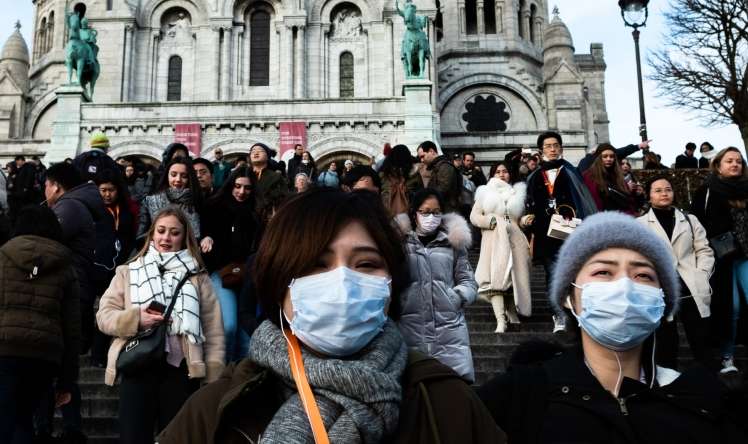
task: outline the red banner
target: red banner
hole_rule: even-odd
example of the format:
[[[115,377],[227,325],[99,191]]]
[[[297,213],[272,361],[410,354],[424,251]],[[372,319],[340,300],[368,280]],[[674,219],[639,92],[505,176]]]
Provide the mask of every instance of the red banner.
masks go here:
[[[281,160],[285,152],[292,151],[297,144],[300,144],[306,148],[307,141],[306,126],[306,122],[280,122],[279,124],[280,140],[279,142],[280,156]]]
[[[174,141],[177,142],[182,143],[187,146],[193,157],[200,157],[201,151],[201,124],[197,123],[193,123],[189,124],[175,124],[175,137]]]

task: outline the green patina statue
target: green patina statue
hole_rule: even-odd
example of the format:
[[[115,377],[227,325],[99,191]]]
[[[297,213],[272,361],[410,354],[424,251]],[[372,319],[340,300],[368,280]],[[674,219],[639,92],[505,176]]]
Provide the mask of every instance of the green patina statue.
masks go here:
[[[88,85],[88,97],[93,97],[95,85],[100,72],[100,67],[97,57],[99,49],[96,43],[97,31],[88,27],[88,20],[85,16],[85,8],[84,4],[77,4],[73,12],[66,13],[66,22],[69,32],[69,39],[66,48],[66,57],[65,62],[68,73],[68,84],[79,84],[85,91]],[[73,70],[75,70],[77,82],[73,82]]]
[[[400,9],[398,0],[395,0],[397,13],[402,16],[405,24],[406,30],[402,41],[401,58],[404,65],[406,78],[425,78],[426,60],[431,58],[431,53],[427,34],[422,30],[428,26],[428,18],[425,16],[420,16],[416,14],[416,5],[410,0],[405,1],[404,11]]]

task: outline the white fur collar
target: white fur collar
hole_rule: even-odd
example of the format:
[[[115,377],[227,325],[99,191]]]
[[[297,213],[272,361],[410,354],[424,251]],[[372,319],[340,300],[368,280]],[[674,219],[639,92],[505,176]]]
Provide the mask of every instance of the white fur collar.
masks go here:
[[[448,213],[443,215],[441,228],[443,228],[446,233],[448,241],[453,248],[459,249],[464,248],[469,249],[472,245],[472,232],[467,222],[463,217],[456,213]],[[414,233],[410,219],[407,214],[400,214],[395,217],[395,221],[401,232],[405,235],[410,235]]]
[[[506,212],[512,219],[519,219],[525,212],[525,203],[527,188],[525,182],[520,182],[510,185],[496,178],[492,178],[487,185],[479,187],[476,191],[475,197],[475,201],[482,209],[484,213],[502,215]]]

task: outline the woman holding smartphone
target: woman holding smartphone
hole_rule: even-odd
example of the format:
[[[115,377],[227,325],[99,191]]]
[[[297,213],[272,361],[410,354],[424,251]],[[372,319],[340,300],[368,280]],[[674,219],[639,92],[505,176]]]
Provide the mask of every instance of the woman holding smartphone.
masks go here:
[[[159,432],[168,424],[191,394],[199,388],[201,381],[211,382],[219,377],[224,365],[224,339],[220,307],[208,274],[204,271],[198,245],[187,217],[179,208],[170,205],[156,215],[147,235],[145,246],[131,262],[117,268],[115,276],[102,298],[97,316],[98,326],[102,332],[115,338],[109,350],[105,378],[106,385],[113,385],[117,376],[116,363],[125,343],[139,332],[152,328],[163,322],[169,322],[166,344],[166,358],[142,372],[122,375],[119,396],[120,443],[153,443],[154,425]],[[170,319],[164,320],[163,311],[177,297]],[[178,283],[186,277],[187,281],[179,288]]]

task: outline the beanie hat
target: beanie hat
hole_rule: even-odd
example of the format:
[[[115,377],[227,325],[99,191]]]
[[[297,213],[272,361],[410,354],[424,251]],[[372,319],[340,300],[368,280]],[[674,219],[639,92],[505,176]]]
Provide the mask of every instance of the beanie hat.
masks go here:
[[[92,136],[90,143],[90,148],[96,148],[105,149],[110,147],[110,143],[108,138],[105,134],[101,133],[97,133]]]
[[[346,166],[350,165],[353,166],[353,161],[349,159],[347,159],[346,161],[345,159],[344,165]]]
[[[561,315],[563,302],[569,294],[569,288],[576,279],[578,273],[589,258],[601,251],[610,248],[624,248],[638,252],[652,262],[665,296],[666,311],[665,316],[670,316],[677,310],[679,295],[679,279],[673,261],[670,246],[649,229],[630,216],[616,212],[601,212],[588,217],[564,242],[557,257],[550,286],[549,299],[555,311]]]

